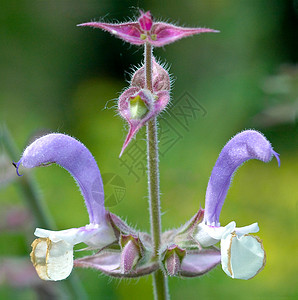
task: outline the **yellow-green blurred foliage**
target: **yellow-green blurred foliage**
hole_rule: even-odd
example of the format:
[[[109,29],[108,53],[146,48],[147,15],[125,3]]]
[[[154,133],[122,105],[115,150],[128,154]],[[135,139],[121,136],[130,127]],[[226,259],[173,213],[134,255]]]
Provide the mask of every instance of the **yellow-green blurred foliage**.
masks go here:
[[[281,167],[274,161],[267,164],[251,160],[237,171],[220,218],[222,225],[235,220],[240,227],[258,221],[262,240],[267,251],[267,265],[261,273],[250,281],[231,280],[219,267],[201,278],[189,279],[169,278],[171,299],[297,299],[297,205],[298,135],[296,118],[298,97],[297,44],[297,13],[293,1],[277,0],[247,0],[181,1],[176,0],[154,1],[87,0],[1,1],[0,5],[0,122],[6,124],[20,149],[24,148],[32,136],[41,131],[62,132],[76,137],[86,145],[95,157],[102,173],[115,173],[124,179],[127,190],[124,200],[109,209],[141,230],[149,230],[146,177],[142,176],[139,181],[122,166],[118,158],[128,128],[116,113],[117,96],[126,87],[132,65],[141,64],[142,49],[127,44],[101,31],[88,28],[77,28],[76,24],[105,17],[105,21],[124,20],[138,13],[137,7],[150,10],[157,19],[169,19],[187,26],[204,26],[220,30],[221,34],[204,34],[185,39],[161,49],[155,49],[154,54],[169,65],[175,81],[171,100],[174,104],[186,91],[207,110],[206,115],[190,120],[188,131],[180,131],[182,139],[161,158],[162,224],[164,229],[179,226],[188,220],[204,202],[205,191],[212,168],[223,145],[236,133],[247,128],[254,128],[263,132],[280,155]],[[72,178],[61,168],[53,166],[33,171],[49,209],[59,229],[83,226],[88,223],[88,216],[81,196]],[[123,280],[111,279],[93,270],[79,269],[77,273],[91,299],[152,299],[151,276],[135,280]],[[30,244],[21,233],[2,231],[0,235],[0,256],[27,256],[29,261]],[[10,204],[23,205],[22,199],[15,185],[18,179],[15,175],[11,184],[0,183],[0,207]],[[29,289],[19,289],[3,283],[0,287],[0,299],[35,299]],[[143,131],[136,136],[142,146]],[[166,113],[162,116],[170,122],[170,114]],[[270,79],[275,78],[274,84],[270,86]],[[285,89],[276,89],[279,83]],[[33,239],[33,227],[29,237]]]

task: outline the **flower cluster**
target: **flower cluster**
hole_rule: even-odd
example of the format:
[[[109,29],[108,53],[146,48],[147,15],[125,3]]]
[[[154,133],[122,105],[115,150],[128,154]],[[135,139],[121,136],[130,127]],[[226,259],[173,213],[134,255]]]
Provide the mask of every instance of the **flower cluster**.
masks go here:
[[[89,216],[89,222],[86,226],[59,231],[53,231],[37,228],[34,234],[38,237],[32,244],[31,259],[40,278],[46,280],[62,280],[69,276],[74,266],[94,268],[114,277],[137,277],[149,274],[161,269],[170,276],[194,277],[204,274],[220,264],[227,275],[233,278],[250,279],[263,269],[266,261],[266,256],[261,240],[249,233],[256,233],[259,229],[257,223],[238,228],[234,220],[224,227],[220,226],[219,217],[234,173],[243,163],[251,159],[268,162],[275,156],[279,164],[279,158],[268,140],[260,133],[254,130],[246,130],[234,136],[223,148],[213,169],[207,188],[205,202],[205,209],[201,209],[181,228],[167,231],[162,234],[157,258],[154,253],[153,240],[149,234],[136,231],[115,215],[106,210],[104,206],[104,190],[100,172],[96,162],[89,150],[80,142],[68,135],[56,133],[49,134],[37,139],[25,149],[20,160],[16,165],[18,175],[21,164],[25,169],[56,164],[67,170],[77,182],[83,196]],[[128,123],[130,128],[120,155],[140,128],[163,111],[170,100],[170,79],[167,71],[151,56],[151,61],[146,63],[133,74],[129,88],[119,96],[118,109],[120,114]],[[153,22],[150,12],[142,13],[136,22],[113,24],[96,22],[82,24],[79,26],[91,26],[100,28],[113,34],[132,44],[159,47],[173,42],[184,37],[203,32],[216,32],[215,30],[198,28],[184,28],[161,22]],[[95,253],[73,261],[73,247],[83,242],[89,251],[94,249]],[[215,246],[220,242],[220,249]]]
[[[38,238],[33,242],[32,247],[31,259],[40,277],[45,280],[60,280],[66,278],[70,273],[73,267],[73,246],[83,242],[91,249],[99,251],[97,254],[78,259],[74,262],[76,266],[95,268],[112,276],[134,277],[148,274],[158,269],[159,264],[150,260],[152,253],[151,238],[145,233],[137,232],[125,224],[121,219],[104,209],[104,196],[102,180],[96,162],[89,151],[83,144],[71,137],[63,134],[49,134],[38,139],[26,148],[20,160],[17,164],[17,169],[22,164],[26,169],[55,163],[66,169],[74,178],[78,184],[84,198],[89,215],[90,223],[83,227],[59,231],[53,231],[37,228],[35,234]],[[202,275],[217,265],[221,261],[223,269],[229,276],[234,278],[249,279],[256,275],[264,266],[266,259],[265,253],[260,239],[247,234],[259,231],[257,223],[237,229],[234,221],[221,228],[219,221],[219,215],[227,193],[233,174],[239,166],[249,159],[256,159],[266,162],[270,161],[273,155],[279,160],[278,156],[264,136],[258,132],[252,130],[248,130],[238,134],[228,142],[222,151],[211,174],[206,193],[205,210],[201,209],[187,224],[178,230],[172,230],[164,233],[160,259],[169,274],[190,277]],[[221,241],[221,253],[214,245]]]

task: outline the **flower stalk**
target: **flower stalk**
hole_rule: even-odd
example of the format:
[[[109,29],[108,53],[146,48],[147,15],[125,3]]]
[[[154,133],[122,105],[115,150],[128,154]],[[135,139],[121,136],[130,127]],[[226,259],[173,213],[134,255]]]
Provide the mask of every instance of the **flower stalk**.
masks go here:
[[[151,232],[153,243],[153,259],[158,259],[158,253],[161,242],[161,224],[160,201],[159,174],[159,160],[158,147],[157,124],[156,116],[147,122],[147,157],[148,179],[149,204],[150,216]],[[168,299],[168,285],[167,278],[163,271],[160,269],[153,273],[153,283],[155,299]],[[152,91],[152,46],[148,43],[146,43],[144,52],[145,60],[145,83],[148,90]]]

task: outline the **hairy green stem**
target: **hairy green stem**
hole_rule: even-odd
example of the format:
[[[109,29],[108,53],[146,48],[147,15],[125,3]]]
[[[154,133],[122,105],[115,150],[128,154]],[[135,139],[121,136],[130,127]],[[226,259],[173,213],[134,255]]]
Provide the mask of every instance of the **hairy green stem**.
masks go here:
[[[153,242],[153,251],[154,259],[158,259],[158,253],[161,242],[161,215],[160,211],[159,168],[158,140],[157,133],[157,122],[155,117],[151,120],[147,122],[147,153],[148,175],[148,184],[150,212],[151,233]],[[167,277],[161,269],[160,269],[153,274],[153,282],[155,299],[168,299],[168,286]],[[150,44],[146,43],[145,46],[145,76],[146,88],[152,92],[152,48]]]
[[[153,242],[153,249],[154,257],[158,257],[158,251],[160,246],[161,238],[161,229],[160,206],[159,178],[158,161],[158,147],[157,132],[156,119],[150,120],[147,125],[147,149],[148,171],[148,176],[150,211],[151,231]]]
[[[45,204],[40,191],[36,182],[31,173],[18,178],[16,182],[24,200],[26,204],[29,208],[35,218],[35,220],[39,227],[54,230],[56,226]],[[73,273],[69,278],[59,284],[66,295],[65,296],[70,299],[88,299],[87,295],[78,277]],[[19,151],[14,141],[7,128],[3,125],[0,129],[0,144],[11,159],[17,160],[19,157]]]

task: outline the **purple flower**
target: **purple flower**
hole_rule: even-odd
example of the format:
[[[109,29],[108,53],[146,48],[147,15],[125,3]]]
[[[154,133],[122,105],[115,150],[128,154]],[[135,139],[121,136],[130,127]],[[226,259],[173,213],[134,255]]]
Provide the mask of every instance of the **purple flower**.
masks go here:
[[[226,144],[221,152],[213,169],[208,185],[206,193],[204,218],[203,222],[199,224],[196,239],[202,247],[207,247],[213,245],[221,240],[221,258],[222,266],[227,275],[231,276],[232,278],[249,279],[256,275],[264,266],[266,260],[266,256],[263,247],[259,238],[247,234],[254,233],[259,231],[258,224],[256,223],[240,228],[236,228],[236,223],[233,221],[224,227],[220,227],[219,216],[233,176],[238,167],[248,160],[253,159],[257,159],[268,163],[274,155],[280,165],[278,154],[273,150],[269,141],[259,132],[252,130],[248,130],[240,133],[234,137]]]
[[[140,15],[139,19],[135,22],[130,22],[114,24],[110,23],[96,22],[90,22],[77,25],[80,26],[88,26],[102,29],[120,38],[129,43],[136,45],[142,45],[148,43],[155,47],[161,47],[167,44],[172,43],[182,38],[201,33],[206,32],[219,32],[216,30],[205,28],[189,28],[177,26],[168,23],[162,22],[153,22],[151,15],[149,11],[146,12],[140,11]]]
[[[41,166],[46,166],[50,164],[55,163],[66,169],[74,178],[78,185],[85,200],[85,203],[89,214],[90,224],[79,228],[75,228],[59,231],[53,231],[37,228],[34,233],[39,238],[34,241],[32,245],[31,259],[41,279],[48,280],[61,280],[68,277],[73,267],[73,246],[83,242],[93,249],[100,249],[112,243],[116,240],[113,230],[107,221],[107,213],[104,207],[104,196],[103,185],[99,169],[93,157],[87,148],[81,143],[72,137],[62,134],[49,134],[38,139],[28,146],[25,150],[20,160],[17,164],[18,169],[21,163],[25,168],[31,168]]]

